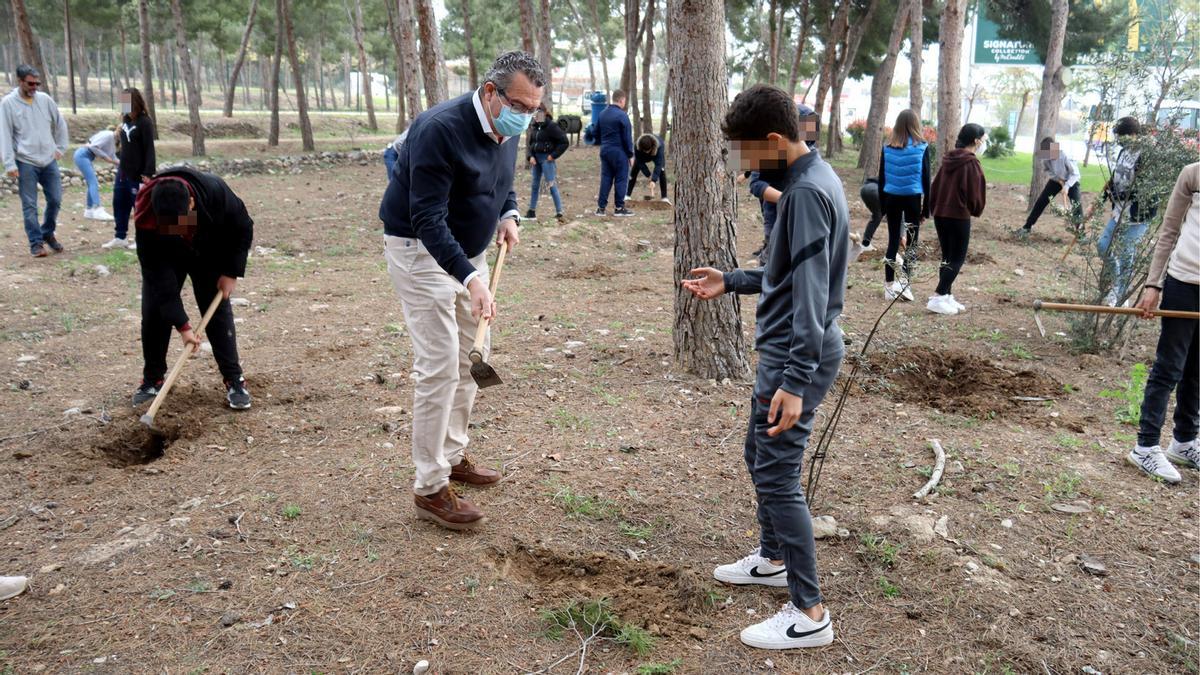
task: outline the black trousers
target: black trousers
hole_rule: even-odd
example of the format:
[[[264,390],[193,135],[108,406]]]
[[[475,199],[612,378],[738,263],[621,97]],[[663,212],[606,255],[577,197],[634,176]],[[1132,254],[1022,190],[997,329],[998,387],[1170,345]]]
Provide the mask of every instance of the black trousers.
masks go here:
[[[1054,197],[1062,191],[1062,185],[1054,180],[1049,180],[1036,201],[1024,225],[1025,230],[1030,230]],[[1082,218],[1082,209],[1079,184],[1077,183],[1068,188],[1068,197],[1072,203],[1072,219],[1073,223],[1079,223]]]
[[[193,321],[193,329],[198,327],[201,318],[217,292],[216,286],[219,274],[202,263],[196,255],[190,253],[177,255],[170,263],[174,273],[175,289],[156,289],[152,293],[143,280],[142,322],[141,331],[144,364],[143,377],[149,384],[163,379],[167,371],[167,355],[174,327],[162,318],[156,307],[150,306],[151,298],[171,292],[180,294],[185,279],[191,277],[195,297],[200,312]],[[213,348],[213,353],[223,380],[236,382],[242,375],[237,346],[234,319],[230,302],[224,299],[218,307],[206,328],[206,335]]]
[[[861,241],[862,246],[869,245],[878,227],[883,220],[884,214],[880,201],[880,196],[877,182],[866,182],[860,188],[860,197],[872,215],[864,229]]]
[[[645,165],[637,164],[630,170],[627,192],[627,197],[632,197],[635,187],[640,170],[650,171]],[[659,173],[658,182],[660,193],[660,198],[667,198],[667,178],[664,170]],[[650,176],[653,174],[648,173],[645,175]]]
[[[1190,319],[1163,317],[1161,321],[1161,331],[1154,362],[1146,384],[1141,410],[1138,438],[1138,444],[1144,447],[1158,446],[1171,391],[1176,393],[1173,436],[1176,441],[1187,442],[1196,439],[1200,428],[1200,322]],[[1163,309],[1190,311],[1200,311],[1200,285],[1185,283],[1167,274],[1159,306]]]
[[[970,219],[963,219],[940,217],[934,217],[935,225],[942,253],[942,259],[939,271],[939,281],[936,291],[938,295],[952,295],[952,286],[966,260],[970,236],[971,223]]]
[[[922,195],[893,195],[885,193],[884,208],[888,226],[888,243],[885,256],[885,281],[892,282],[895,278],[895,266],[887,262],[895,260],[899,250],[902,234],[907,231],[907,251],[915,253],[919,234],[919,223],[921,216],[921,207]],[[902,264],[906,276],[909,272],[907,258]]]

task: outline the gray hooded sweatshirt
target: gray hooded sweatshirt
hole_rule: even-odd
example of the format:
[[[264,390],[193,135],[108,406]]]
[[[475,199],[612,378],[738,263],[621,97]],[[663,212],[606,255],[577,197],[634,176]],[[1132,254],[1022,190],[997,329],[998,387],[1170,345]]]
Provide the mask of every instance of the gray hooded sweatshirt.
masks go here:
[[[769,253],[766,268],[750,270],[738,269],[724,275],[726,290],[741,293],[761,293],[757,309],[756,347],[760,357],[760,369],[783,370],[781,389],[802,397],[823,360],[833,351],[843,351],[842,332],[837,322],[843,308],[847,267],[849,214],[842,182],[828,163],[813,151],[797,160],[785,170],[777,218],[768,246]]]
[[[55,160],[55,151],[65,154],[69,143],[67,124],[53,99],[43,92],[36,92],[32,102],[26,102],[21,96],[19,89],[15,89],[0,101],[0,154],[6,171],[16,170],[18,161],[44,168]]]

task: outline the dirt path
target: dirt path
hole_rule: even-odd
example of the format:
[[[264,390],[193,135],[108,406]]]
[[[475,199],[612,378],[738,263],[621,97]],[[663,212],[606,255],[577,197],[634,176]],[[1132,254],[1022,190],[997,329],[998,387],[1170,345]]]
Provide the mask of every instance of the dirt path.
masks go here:
[[[414,519],[411,512],[409,340],[384,269],[376,212],[384,181],[382,167],[349,167],[335,172],[239,178],[234,186],[254,212],[258,250],[237,295],[238,337],[256,407],[244,415],[226,411],[212,359],[193,362],[159,418],[170,439],[160,458],[148,451],[126,399],[139,379],[139,275],[131,254],[99,252],[107,228],[81,219],[83,192],[69,189],[61,234],[69,252],[43,261],[27,257],[16,199],[0,202],[7,229],[0,236],[0,508],[1,574],[31,574],[32,591],[0,605],[0,668],[20,672],[406,672],[422,657],[449,673],[575,672],[579,639],[547,637],[543,615],[571,602],[606,598],[619,621],[654,640],[644,656],[610,637],[588,644],[587,672],[636,672],[639,666],[674,664],[675,672],[1081,672],[1181,672],[1196,668],[1197,473],[1175,487],[1156,485],[1122,463],[1134,430],[1113,419],[1118,402],[1098,395],[1124,385],[1132,361],[1152,359],[1154,330],[1142,330],[1121,358],[1070,355],[1059,316],[1046,317],[1050,340],[1038,337],[1026,300],[1069,296],[1073,280],[1052,271],[1063,244],[1049,218],[1027,247],[1001,234],[1020,218],[1019,190],[995,189],[973,236],[973,260],[959,281],[966,315],[934,318],[915,302],[888,315],[832,443],[814,508],[849,532],[818,542],[822,581],[839,639],[814,654],[772,654],[743,648],[736,633],[787,600],[779,590],[727,588],[711,582],[711,567],[741,556],[756,546],[753,495],[740,457],[749,382],[700,382],[672,370],[671,213],[643,208],[630,220],[590,218],[595,156],[573,149],[560,169],[571,221],[530,223],[508,267],[493,360],[507,384],[481,393],[473,430],[476,456],[508,473],[504,484],[470,494],[491,515],[490,525],[474,535],[450,534]],[[854,265],[844,322],[855,352],[883,305],[879,262]],[[941,488],[924,504],[909,497],[927,478],[930,436],[939,438],[950,456]],[[742,198],[739,251],[752,251],[761,232],[754,203]],[[1108,576],[1089,575],[1078,563],[1085,554],[1100,559]],[[928,250],[918,296],[932,290]],[[753,304],[744,304],[745,331],[752,335]],[[854,199],[856,230],[866,214]]]

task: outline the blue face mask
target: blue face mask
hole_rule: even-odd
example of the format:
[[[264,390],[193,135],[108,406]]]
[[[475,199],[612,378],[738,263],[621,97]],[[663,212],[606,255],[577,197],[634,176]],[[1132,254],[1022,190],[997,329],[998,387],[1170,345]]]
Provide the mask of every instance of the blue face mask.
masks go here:
[[[525,114],[515,113],[509,105],[503,105],[500,114],[494,118],[493,123],[497,133],[502,136],[509,137],[516,136],[524,132],[528,127],[533,117],[533,113]]]

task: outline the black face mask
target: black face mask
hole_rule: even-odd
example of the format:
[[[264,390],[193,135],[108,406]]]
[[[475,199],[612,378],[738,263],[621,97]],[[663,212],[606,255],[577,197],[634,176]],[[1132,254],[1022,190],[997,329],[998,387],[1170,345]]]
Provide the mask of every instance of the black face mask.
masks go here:
[[[760,178],[775,187],[782,182],[786,175],[786,166],[782,161],[780,167],[768,169],[760,169],[758,172]]]

